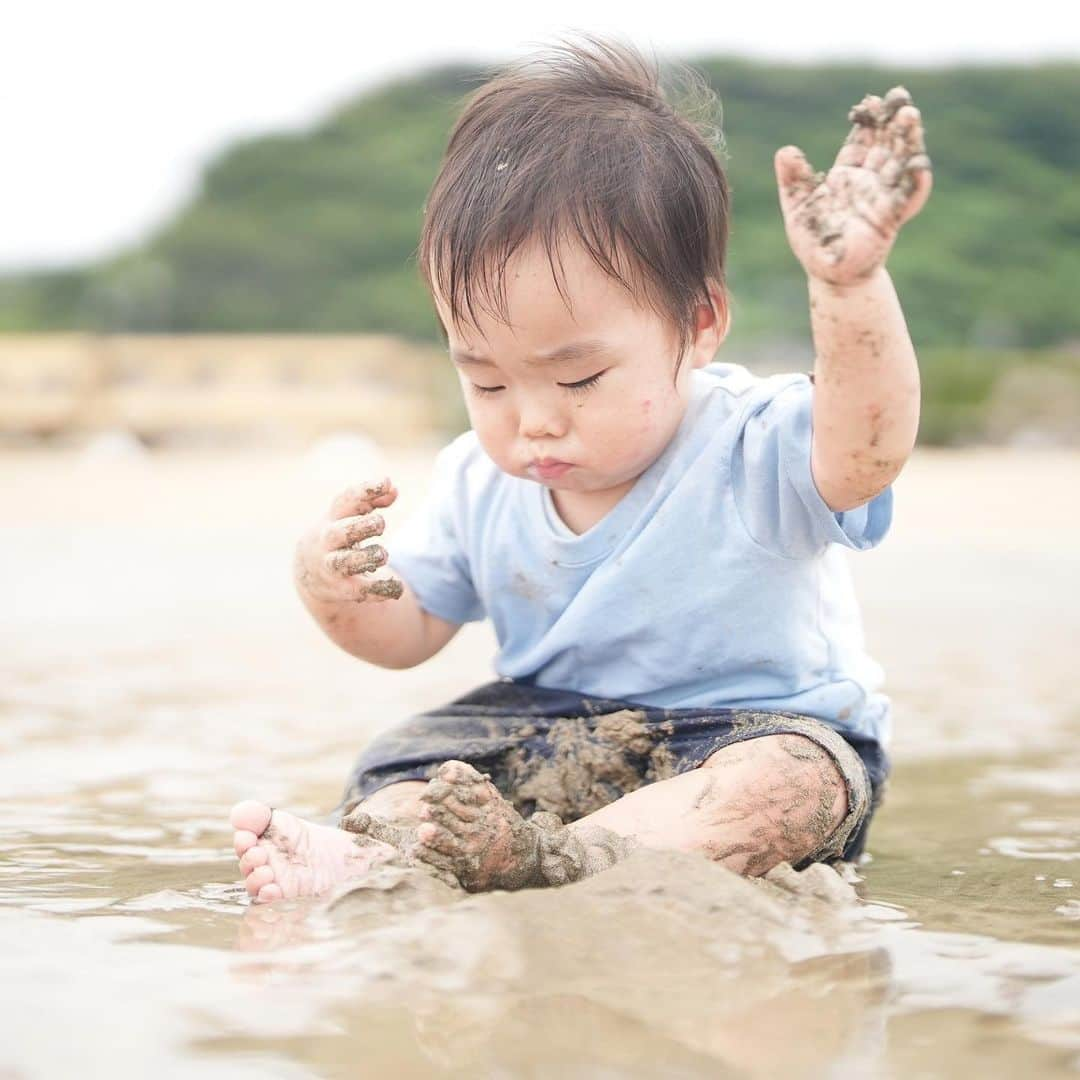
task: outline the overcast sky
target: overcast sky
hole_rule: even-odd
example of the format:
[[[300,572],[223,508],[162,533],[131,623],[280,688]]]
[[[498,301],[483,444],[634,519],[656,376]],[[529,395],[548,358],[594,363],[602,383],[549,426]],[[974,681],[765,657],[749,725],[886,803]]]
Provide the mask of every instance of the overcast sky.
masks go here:
[[[772,2],[703,3],[698,0],[666,0],[640,7],[623,0],[544,0],[540,14],[506,0],[429,4],[328,0],[282,3],[272,0],[187,0],[167,4],[133,0],[36,0],[6,6],[0,21],[0,139],[0,269],[82,262],[124,247],[164,220],[191,194],[202,163],[237,135],[305,127],[360,88],[443,59],[502,61],[575,30],[614,33],[662,56],[689,58],[721,52],[800,61],[841,58],[924,64],[958,61],[1080,59],[1080,20],[1057,0],[1027,0],[1021,5],[956,5],[928,0],[891,4],[829,0],[828,4]]]

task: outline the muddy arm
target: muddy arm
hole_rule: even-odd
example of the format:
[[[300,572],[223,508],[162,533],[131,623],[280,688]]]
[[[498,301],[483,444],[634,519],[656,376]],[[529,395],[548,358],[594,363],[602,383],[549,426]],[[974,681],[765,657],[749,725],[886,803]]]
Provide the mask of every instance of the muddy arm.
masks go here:
[[[812,468],[815,485],[833,511],[850,510],[872,499],[896,477],[913,449],[919,417],[919,378],[914,348],[885,262],[901,227],[924,207],[932,187],[931,162],[926,152],[921,115],[905,87],[895,86],[883,98],[867,94],[848,114],[854,125],[829,172],[814,172],[803,151],[791,145],[779,149],[774,161],[787,238],[808,275],[811,320],[815,349]]]
[[[835,511],[849,510],[870,500],[896,478],[913,449],[919,421],[920,383],[916,357],[899,301],[887,270],[883,266],[865,280],[853,285],[834,285],[813,276],[809,278],[810,311],[815,350],[812,467],[814,481],[826,503]]]

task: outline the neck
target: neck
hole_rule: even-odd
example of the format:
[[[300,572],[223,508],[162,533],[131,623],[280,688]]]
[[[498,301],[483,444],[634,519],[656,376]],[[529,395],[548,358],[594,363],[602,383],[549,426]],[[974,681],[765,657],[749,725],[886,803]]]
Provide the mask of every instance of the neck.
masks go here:
[[[553,504],[559,516],[569,529],[579,535],[585,532],[598,522],[629,492],[636,482],[636,477],[614,487],[594,492],[574,492],[551,490]]]

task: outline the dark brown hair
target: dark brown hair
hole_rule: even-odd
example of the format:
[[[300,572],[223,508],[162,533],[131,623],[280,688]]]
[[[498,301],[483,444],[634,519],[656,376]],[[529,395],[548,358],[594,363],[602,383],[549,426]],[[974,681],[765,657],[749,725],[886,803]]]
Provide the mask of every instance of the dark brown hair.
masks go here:
[[[661,84],[659,67],[628,45],[585,35],[585,45],[568,42],[508,66],[470,95],[450,135],[446,152],[428,198],[417,258],[426,287],[445,299],[456,327],[466,311],[475,325],[475,304],[508,325],[504,270],[518,246],[537,237],[542,240],[558,291],[569,304],[554,263],[563,238],[577,239],[603,271],[623,285],[637,302],[647,304],[674,328],[680,358],[694,337],[698,304],[712,306],[706,283],[714,280],[726,294],[725,261],[728,234],[729,188],[715,151],[724,151],[721,129],[710,122],[717,98],[698,73],[682,64],[667,70],[683,79],[680,109],[672,106]]]

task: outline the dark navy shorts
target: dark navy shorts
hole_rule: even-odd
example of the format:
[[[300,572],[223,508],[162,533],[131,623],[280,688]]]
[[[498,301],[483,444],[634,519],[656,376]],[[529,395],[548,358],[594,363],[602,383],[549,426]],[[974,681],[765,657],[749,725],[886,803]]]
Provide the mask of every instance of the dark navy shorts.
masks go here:
[[[848,815],[824,847],[803,862],[857,859],[864,851],[870,820],[883,795],[890,763],[878,741],[852,733],[841,733],[818,719],[787,713],[711,708],[665,709],[534,686],[526,682],[505,679],[483,685],[450,704],[412,717],[380,734],[361,752],[337,813],[338,819],[381,788],[403,781],[428,780],[446,760],[461,760],[490,775],[495,786],[525,817],[538,810],[555,813],[565,822],[576,820],[644,785],[697,768],[717,750],[741,741],[769,735],[796,734],[807,737],[829,753],[847,783]]]

